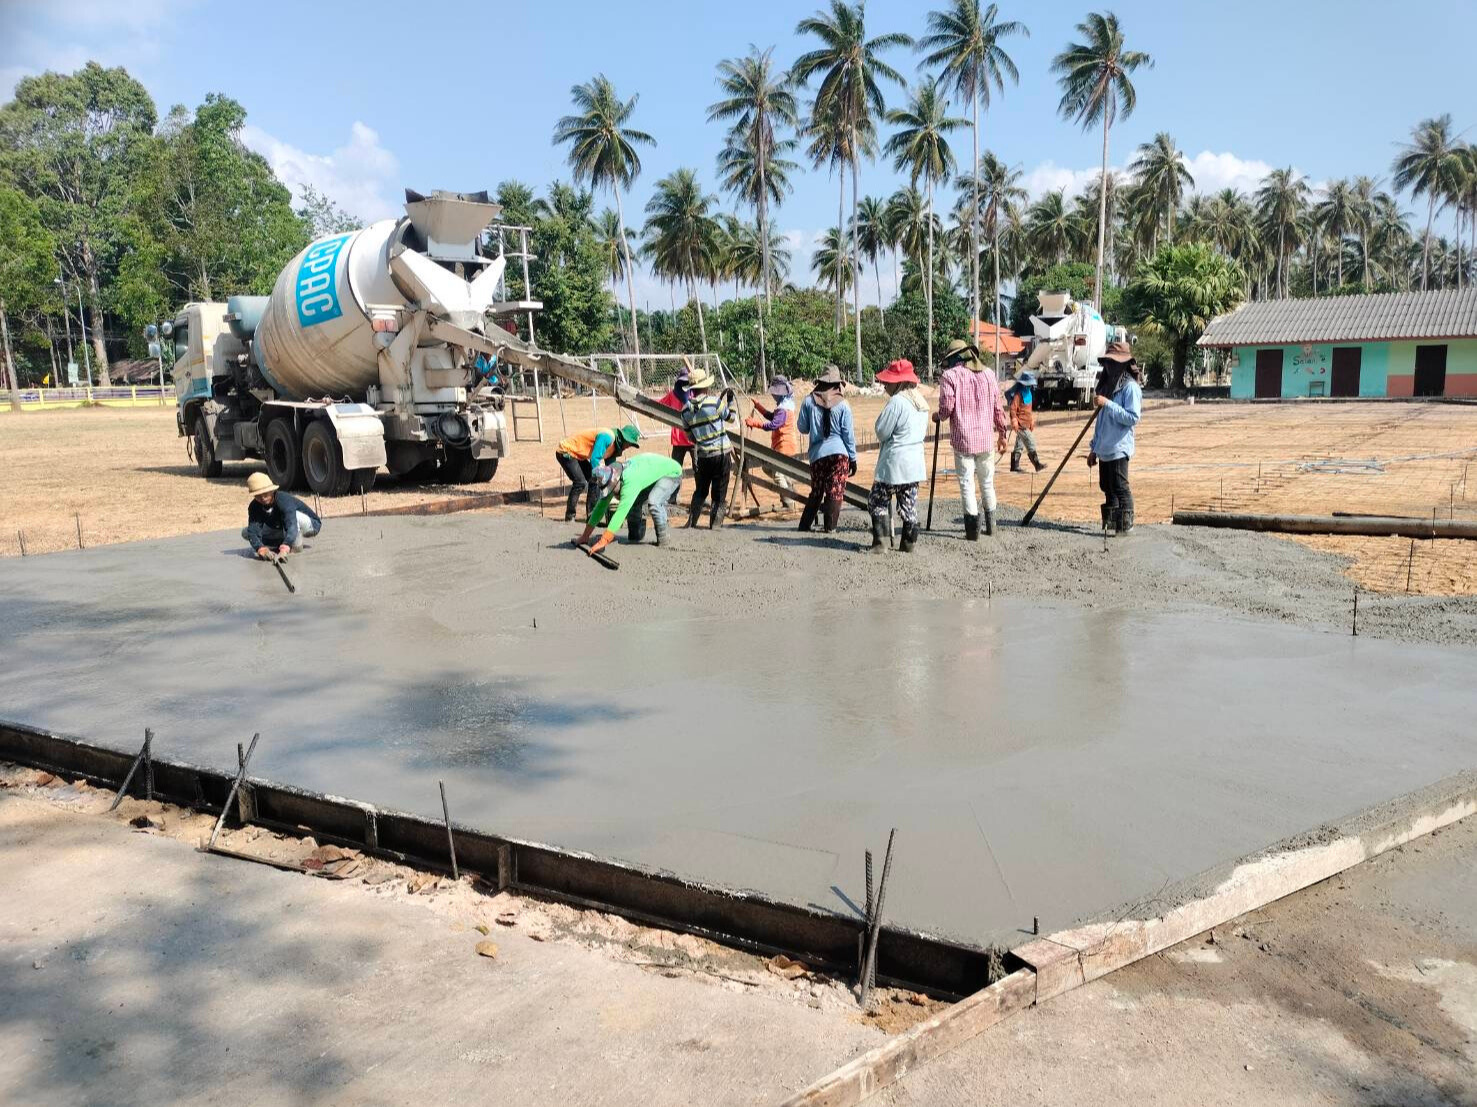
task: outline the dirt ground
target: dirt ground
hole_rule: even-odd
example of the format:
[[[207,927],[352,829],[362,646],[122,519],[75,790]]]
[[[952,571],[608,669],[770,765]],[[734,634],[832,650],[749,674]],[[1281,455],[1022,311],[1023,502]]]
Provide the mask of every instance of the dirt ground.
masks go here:
[[[1440,404],[1378,403],[1308,405],[1189,404],[1151,399],[1139,428],[1133,478],[1139,522],[1167,522],[1174,508],[1305,514],[1339,511],[1477,519],[1477,488],[1468,493],[1468,470],[1477,457],[1477,407]],[[79,523],[83,542],[90,545],[240,526],[244,518],[243,481],[257,464],[232,463],[218,480],[201,480],[176,436],[173,411],[144,408],[0,414],[0,453],[7,477],[0,485],[0,554],[17,555],[22,531],[29,552],[75,548]],[[1369,590],[1440,595],[1477,594],[1477,543],[1456,540],[1412,543],[1407,539],[1318,536],[1293,539],[1315,549],[1351,558],[1349,578]],[[543,406],[544,442],[517,442],[489,486],[397,485],[386,478],[362,503],[353,498],[323,504],[327,516],[559,482],[552,449],[563,431],[621,419],[612,401],[583,398]],[[1003,464],[996,484],[1003,502],[1020,509],[1028,506],[1082,426],[1083,413],[1052,411],[1038,417],[1038,438],[1047,471],[1010,473]],[[1100,501],[1093,475],[1079,459],[1071,460],[1042,509],[1045,518],[1090,523]],[[876,452],[865,450],[881,397],[852,398],[863,451],[858,480],[868,481]],[[957,496],[946,445],[940,456],[939,497]],[[665,429],[644,426],[659,448]],[[759,502],[772,506],[775,498],[760,492]]]
[[[253,827],[225,832],[226,847],[320,867],[327,880],[195,852],[213,820],[196,812],[130,799],[109,816],[110,794],[28,769],[0,764],[0,904],[0,1098],[9,1102],[163,1104],[208,1102],[226,1088],[252,1104],[377,1104],[502,1099],[523,1103],[773,1104],[937,1008],[915,995],[888,992],[873,1019],[861,1016],[846,983],[686,937],[440,877]],[[1020,1015],[908,1075],[874,1101],[892,1107],[919,1104],[1336,1104],[1469,1105],[1477,1103],[1477,823],[1469,819]]]

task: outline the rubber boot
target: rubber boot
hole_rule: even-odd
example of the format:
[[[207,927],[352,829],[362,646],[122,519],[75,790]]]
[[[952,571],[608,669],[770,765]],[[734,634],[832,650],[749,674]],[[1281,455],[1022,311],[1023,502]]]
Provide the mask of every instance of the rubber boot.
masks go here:
[[[835,531],[838,525],[841,511],[841,504],[833,501],[828,501],[824,507],[824,521],[823,528],[825,533],[831,533]]]
[[[687,529],[695,528],[702,511],[702,502],[694,501],[690,506],[688,518],[685,525]]]
[[[904,523],[898,548],[901,553],[912,553],[920,531],[916,523]]]
[[[709,529],[715,529],[721,526],[726,516],[727,510],[726,504],[716,504],[711,513],[708,525]]]
[[[1043,471],[1046,467],[1045,463],[1041,461],[1038,455],[1033,454],[1029,457],[1031,462],[1037,472]]]
[[[969,541],[978,541],[980,517],[976,515],[965,514],[964,518],[965,538]]]
[[[566,511],[564,522],[573,522],[576,518],[577,506],[580,494],[583,490],[573,486],[572,485],[567,496]]]
[[[1120,536],[1125,534],[1132,530],[1134,523],[1134,512],[1132,508],[1120,510],[1117,514],[1116,527],[1116,533]]]
[[[984,532],[986,536],[994,536],[996,528],[996,511],[986,509],[984,516],[985,523]]]
[[[885,517],[873,514],[871,518],[872,532],[872,542],[867,552],[875,554],[885,553],[887,549],[886,538],[887,521]]]
[[[667,544],[669,540],[668,538],[669,524],[663,521],[654,521],[655,537],[655,543],[657,547],[661,547]]]
[[[1105,530],[1111,529],[1113,521],[1113,512],[1107,504],[1100,505],[1101,527]]]
[[[647,519],[643,517],[634,517],[628,520],[628,542],[632,544],[638,544],[644,541],[647,530]]]
[[[807,502],[802,511],[797,530],[801,532],[810,532],[814,527],[817,515],[817,509],[808,502]]]
[[[1009,469],[1010,472],[1018,473],[1024,471],[1021,462],[1021,458],[1019,454],[1014,454],[1011,458]]]

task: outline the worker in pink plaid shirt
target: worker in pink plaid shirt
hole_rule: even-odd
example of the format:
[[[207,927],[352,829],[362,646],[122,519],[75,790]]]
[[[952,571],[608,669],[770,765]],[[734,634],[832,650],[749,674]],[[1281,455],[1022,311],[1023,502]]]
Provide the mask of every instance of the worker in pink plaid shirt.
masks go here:
[[[994,373],[986,368],[976,346],[959,338],[950,343],[942,358],[945,369],[939,381],[938,409],[933,418],[934,422],[951,421],[950,440],[963,503],[966,540],[978,541],[980,525],[980,507],[976,492],[976,474],[984,502],[986,536],[995,534],[997,499],[994,484],[994,475],[997,452],[1003,453],[1007,440],[1009,425],[1002,394]]]

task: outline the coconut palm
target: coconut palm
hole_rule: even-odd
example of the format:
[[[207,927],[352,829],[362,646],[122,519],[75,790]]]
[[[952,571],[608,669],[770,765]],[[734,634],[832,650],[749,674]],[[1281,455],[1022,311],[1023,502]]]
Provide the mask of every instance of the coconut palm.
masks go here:
[[[863,198],[859,205],[858,239],[857,244],[861,254],[873,263],[876,282],[879,314],[885,326],[885,314],[880,274],[879,257],[891,245],[891,229],[886,202],[879,198],[869,196]]]
[[[1071,213],[1067,205],[1064,190],[1060,189],[1045,194],[1028,209],[1025,219],[1025,231],[1027,244],[1037,265],[1044,269],[1068,260],[1073,234]]]
[[[843,301],[853,281],[854,272],[849,255],[850,246],[843,228],[831,228],[825,234],[811,261],[811,268],[823,285],[827,285],[835,290],[839,299]]]
[[[629,232],[622,226],[618,213],[611,209],[603,209],[596,224],[597,239],[603,255],[603,263],[611,283],[611,287],[616,306],[619,327],[624,331],[624,324],[618,294],[619,282],[626,276],[626,260],[637,246]],[[632,328],[636,327],[636,320],[632,315]]]
[[[1273,170],[1264,178],[1256,194],[1256,202],[1262,231],[1269,242],[1275,238],[1277,243],[1276,264],[1279,295],[1284,298],[1289,294],[1286,269],[1289,254],[1296,248],[1300,235],[1300,220],[1308,201],[1309,189],[1306,180],[1291,167]]]
[[[1004,321],[1000,298],[1002,237],[1010,224],[1011,216],[1017,213],[1028,197],[1026,190],[1019,185],[1021,170],[1003,163],[993,152],[987,151],[977,166],[976,174],[983,203],[983,225],[990,242],[990,252],[993,268],[993,287],[991,321],[998,326]],[[999,370],[997,349],[995,369]]]
[[[1336,280],[1339,287],[1343,285],[1344,242],[1347,237],[1357,229],[1356,200],[1352,185],[1347,179],[1340,179],[1330,182],[1325,189],[1323,198],[1314,208],[1315,218],[1319,228],[1337,242],[1336,263]]]
[[[1158,132],[1150,142],[1139,146],[1134,159],[1128,167],[1140,185],[1153,200],[1165,218],[1166,241],[1173,242],[1175,215],[1186,189],[1194,187],[1195,182],[1173,138],[1165,132]],[[1157,247],[1157,235],[1153,246]]]
[[[982,184],[978,174],[980,167],[980,108],[990,106],[991,87],[1002,93],[1005,76],[1018,83],[1018,70],[999,40],[1016,35],[1029,37],[1029,30],[1019,21],[998,21],[998,6],[992,3],[982,12],[978,0],[953,0],[951,7],[927,13],[928,33],[919,41],[919,49],[926,52],[921,65],[940,68],[940,80],[971,104],[973,131],[973,147],[969,241],[971,260],[971,318],[980,318],[979,244]]]
[[[926,253],[930,222],[927,200],[916,187],[911,186],[897,191],[889,198],[887,210],[894,251],[911,260],[920,274],[924,272],[923,258]],[[897,284],[900,295],[902,290],[902,275],[899,267]]]
[[[927,344],[927,365],[932,373],[933,295],[935,267],[933,226],[933,196],[936,183],[947,178],[957,164],[946,135],[968,124],[966,119],[948,116],[948,102],[941,97],[936,82],[926,81],[912,89],[908,107],[887,112],[887,122],[899,128],[886,142],[885,151],[892,156],[894,169],[908,171],[910,183],[916,187],[921,178],[926,187],[929,238],[927,262],[926,295],[928,325]]]
[[[1377,278],[1384,284],[1397,290],[1408,290],[1411,283],[1412,258],[1417,249],[1408,224],[1408,214],[1401,211],[1395,198],[1385,191],[1375,195],[1369,230],[1369,249]]]
[[[625,254],[628,300],[633,326],[633,348],[639,375],[640,359],[639,330],[635,326],[634,272],[627,243],[621,194],[631,186],[642,168],[636,145],[655,145],[655,139],[649,134],[628,126],[639,97],[622,100],[609,80],[602,73],[587,83],[572,86],[571,95],[577,114],[564,116],[556,124],[553,139],[555,145],[570,143],[568,160],[577,181],[590,183],[594,188],[609,187],[615,196],[620,240]]]
[[[1472,262],[1477,259],[1477,146],[1465,144],[1458,149],[1458,162],[1452,185],[1450,199],[1457,211],[1456,243],[1457,263],[1457,288],[1462,287]],[[1471,229],[1472,239],[1472,249],[1464,252],[1462,229],[1464,217]]]
[[[1356,176],[1351,184],[1351,196],[1352,216],[1359,238],[1362,269],[1362,283],[1366,291],[1370,289],[1370,234],[1376,217],[1378,197],[1387,195],[1380,190],[1378,181],[1368,176]]]
[[[891,33],[867,39],[864,0],[851,5],[842,0],[831,0],[829,11],[823,10],[797,24],[796,34],[816,36],[821,46],[802,55],[792,65],[791,74],[796,83],[805,84],[818,75],[820,79],[813,111],[831,127],[839,127],[848,137],[842,149],[842,157],[850,166],[852,178],[852,219],[848,244],[854,244],[858,236],[859,162],[866,148],[865,132],[874,125],[874,117],[883,115],[886,108],[878,78],[905,84],[901,74],[880,59],[881,53],[891,48],[911,46],[913,40],[907,34]],[[861,381],[862,363],[859,281],[853,282],[856,366],[857,376]]]
[[[718,198],[703,192],[694,169],[680,168],[657,182],[652,196],[645,206],[647,217],[643,232],[654,269],[669,278],[686,282],[690,296],[695,303],[704,354],[708,351],[702,303],[698,291],[698,281],[713,278],[718,271],[718,240],[721,228],[710,212]]]
[[[825,109],[817,103],[812,105],[800,132],[806,143],[805,151],[814,168],[838,172],[838,226],[845,224],[845,167],[850,163],[852,134],[841,112],[834,105]],[[875,127],[869,118],[857,137],[862,146],[860,156],[873,156],[875,152]],[[840,334],[843,312],[840,297],[835,300],[834,322],[836,334]]]
[[[1153,66],[1153,59],[1145,52],[1128,50],[1116,15],[1109,13],[1092,13],[1076,28],[1086,41],[1071,43],[1053,60],[1052,69],[1057,74],[1062,93],[1058,113],[1086,128],[1101,121],[1103,134],[1100,203],[1094,301],[1100,307],[1105,242],[1107,230],[1107,186],[1110,127],[1120,117],[1129,118],[1136,104],[1136,92],[1129,76],[1139,69]]]
[[[783,130],[798,123],[796,98],[787,79],[774,71],[772,48],[761,51],[751,45],[749,54],[740,59],[727,59],[719,64],[719,85],[724,97],[708,107],[708,120],[731,122],[730,142],[720,157],[720,173],[725,185],[755,205],[758,225],[757,240],[767,257],[769,242],[768,206],[771,201],[778,204],[786,188],[785,172],[794,166],[778,156],[794,142],[783,136]],[[758,286],[768,308],[771,283],[767,260]],[[765,349],[760,337],[760,376],[766,375]]]
[[[1461,159],[1458,142],[1451,132],[1452,118],[1450,113],[1420,121],[1412,133],[1412,141],[1403,147],[1393,164],[1393,183],[1397,189],[1409,189],[1413,198],[1425,195],[1428,201],[1428,211],[1422,251],[1422,290],[1427,289],[1432,224],[1438,204],[1444,206],[1459,172]]]

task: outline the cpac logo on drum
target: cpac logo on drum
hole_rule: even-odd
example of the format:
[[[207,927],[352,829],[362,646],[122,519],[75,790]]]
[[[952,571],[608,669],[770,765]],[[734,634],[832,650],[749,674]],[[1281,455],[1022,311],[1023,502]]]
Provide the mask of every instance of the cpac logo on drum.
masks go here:
[[[305,254],[298,270],[296,282],[296,304],[300,325],[306,327],[338,318],[342,315],[336,280],[336,271],[339,254],[353,234],[349,233],[325,239],[312,245]]]

